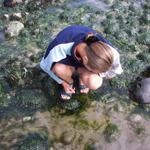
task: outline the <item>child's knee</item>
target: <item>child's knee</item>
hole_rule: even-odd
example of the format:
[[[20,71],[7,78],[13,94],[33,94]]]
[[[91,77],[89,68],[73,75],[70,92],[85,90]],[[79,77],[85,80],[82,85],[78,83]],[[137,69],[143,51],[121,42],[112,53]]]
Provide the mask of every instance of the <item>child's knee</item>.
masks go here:
[[[55,74],[60,75],[62,75],[67,74],[65,75],[72,74],[75,70],[75,68],[71,66],[65,65],[60,63],[56,63],[53,68],[52,70]]]
[[[89,89],[94,90],[95,90],[101,87],[102,83],[103,83],[103,79],[97,75],[93,75],[89,77],[88,85]]]
[[[57,73],[57,75],[62,73],[66,70],[65,65],[57,63],[53,66],[52,70],[56,75]]]

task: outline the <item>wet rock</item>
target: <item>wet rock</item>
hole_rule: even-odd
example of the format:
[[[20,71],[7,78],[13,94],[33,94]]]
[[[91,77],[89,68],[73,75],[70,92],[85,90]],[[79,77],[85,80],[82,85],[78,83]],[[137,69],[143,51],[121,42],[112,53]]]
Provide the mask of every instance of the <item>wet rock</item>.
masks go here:
[[[75,137],[75,133],[72,131],[66,131],[68,132],[64,132],[61,137],[61,141],[65,144],[68,145],[66,144],[71,144]]]
[[[27,122],[32,120],[32,117],[30,116],[25,116],[27,117],[23,117],[23,122]]]
[[[147,32],[141,34],[137,37],[137,41],[143,44],[145,44],[150,45],[150,36],[149,32],[145,33]]]
[[[5,32],[6,36],[10,37],[14,37],[18,36],[20,32],[24,27],[24,26],[21,22],[17,21],[11,21],[6,27]]]
[[[15,5],[23,2],[22,0],[4,0],[3,5],[6,7],[14,7]]]
[[[22,71],[21,67],[22,63],[16,59],[10,59],[9,61],[2,66],[1,71],[3,72],[3,76],[4,80],[8,83],[11,88],[14,87],[19,86],[17,85],[22,85],[24,81],[23,82],[22,75]]]
[[[114,107],[114,111],[115,110],[119,112],[123,112],[121,113],[125,112],[125,109],[120,103],[116,103]]]
[[[111,20],[106,20],[108,21],[104,22],[105,26],[105,32],[109,34],[116,34],[120,32],[119,27],[119,25],[115,19],[111,18]]]
[[[134,88],[129,90],[130,98],[140,103],[145,104],[150,103],[150,78],[147,78],[143,79],[134,83],[133,87]]]
[[[47,101],[41,90],[33,89],[22,89],[16,93],[16,105],[21,105],[19,106],[23,108],[21,109],[25,108],[23,109],[29,109],[29,111],[32,110],[36,110],[43,107],[47,107],[46,106]]]
[[[134,114],[129,117],[129,118],[131,122],[136,123],[141,123],[143,120],[142,116],[138,114]]]
[[[146,128],[145,127],[145,121],[144,116],[142,116],[139,114],[132,114],[129,116],[129,120],[130,122],[129,123],[133,129],[134,132],[139,136],[145,135]]]
[[[5,81],[7,80],[0,80],[0,90],[2,95],[2,91],[7,93],[11,91],[11,87],[9,86],[8,82]]]
[[[61,107],[66,110],[71,112],[75,112],[79,110],[81,106],[81,104],[78,100],[74,99],[70,99],[72,100],[62,102],[62,100],[58,100],[60,101],[58,102],[60,107]]]
[[[8,22],[9,18],[9,15],[7,14],[2,15],[4,16],[0,16],[1,19],[3,20],[7,20]]]
[[[10,20],[13,21],[17,21],[21,20],[22,16],[22,14],[20,13],[14,13],[10,15]]]
[[[20,89],[18,88],[14,96],[9,95],[5,93],[2,95],[0,95],[1,102],[0,105],[0,118],[6,118],[12,116],[19,117],[17,116],[22,117],[32,116],[36,111],[40,110],[47,109],[48,105],[48,101],[47,99],[41,90],[33,89]],[[28,118],[23,118],[26,120],[30,120],[30,117]]]
[[[112,3],[113,5],[114,0],[105,0],[106,3],[111,5]]]
[[[41,1],[37,0],[39,1],[37,1],[32,0],[28,2],[26,6],[27,11],[30,12],[36,11],[41,9],[42,5],[41,7],[42,4]]]

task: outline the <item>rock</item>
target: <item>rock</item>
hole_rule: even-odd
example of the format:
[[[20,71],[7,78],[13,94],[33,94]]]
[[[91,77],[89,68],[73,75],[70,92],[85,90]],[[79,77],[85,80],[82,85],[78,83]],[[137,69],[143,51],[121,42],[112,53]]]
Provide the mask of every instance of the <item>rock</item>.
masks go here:
[[[141,81],[137,81],[136,89],[135,90],[133,94],[134,94],[134,97],[138,102],[143,103],[145,104],[150,103],[150,78],[147,78],[143,79]]]
[[[10,20],[13,21],[18,21],[22,18],[22,14],[20,13],[14,13],[10,15]]]
[[[107,142],[111,142],[117,140],[117,139],[120,135],[120,131],[117,125],[110,123],[109,123],[105,129],[104,131],[104,135]]]
[[[21,22],[17,21],[12,21],[6,26],[5,33],[8,37],[14,37],[18,36],[20,32],[24,27],[24,26]]]
[[[8,22],[9,18],[9,15],[8,14],[4,14],[1,18],[3,19],[1,20],[7,20]]]
[[[110,5],[113,4],[114,0],[105,0],[106,3]]]
[[[79,102],[79,101],[75,99],[71,99],[70,101],[61,102],[63,101],[59,100],[59,106],[66,110],[66,111],[71,112],[75,112],[79,111],[79,110],[81,107],[81,102]]]
[[[64,144],[72,144],[70,143],[74,140],[75,136],[75,133],[72,131],[66,131],[68,132],[64,132],[62,135],[61,139]]]
[[[137,41],[143,44],[149,45],[150,43],[150,36],[149,32],[146,32],[141,34],[137,37]]]
[[[27,117],[23,117],[23,122],[27,122],[32,120],[32,117],[30,116],[25,116]]]
[[[14,7],[15,5],[23,2],[22,0],[4,0],[3,5],[6,7]]]
[[[130,116],[130,121],[134,122],[135,123],[139,123],[143,121],[141,120],[143,120],[141,115],[137,114],[132,114],[134,115]]]

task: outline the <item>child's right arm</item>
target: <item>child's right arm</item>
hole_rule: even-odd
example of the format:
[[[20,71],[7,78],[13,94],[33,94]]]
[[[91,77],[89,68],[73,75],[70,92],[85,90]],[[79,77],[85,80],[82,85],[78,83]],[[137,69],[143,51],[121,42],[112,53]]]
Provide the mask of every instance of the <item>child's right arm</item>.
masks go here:
[[[45,57],[43,57],[40,63],[40,66],[42,69],[44,71],[59,84],[62,84],[63,82],[63,80],[59,78],[59,77],[55,75],[51,69],[52,66],[54,62],[57,62],[67,57],[67,55],[70,55],[70,50],[72,47],[73,43],[69,43],[65,44],[61,44],[56,46],[52,49],[51,50],[45,59]]]
[[[71,85],[64,81],[62,84],[61,84],[64,89],[67,93],[75,93],[75,87],[74,89]]]

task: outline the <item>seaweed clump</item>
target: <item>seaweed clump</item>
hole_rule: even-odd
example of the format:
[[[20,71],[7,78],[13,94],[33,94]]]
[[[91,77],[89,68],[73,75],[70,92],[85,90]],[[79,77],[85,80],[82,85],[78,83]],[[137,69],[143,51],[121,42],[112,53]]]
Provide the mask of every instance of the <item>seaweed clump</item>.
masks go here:
[[[117,139],[120,134],[120,132],[117,125],[110,123],[109,122],[104,131],[104,134],[106,141],[111,142]]]
[[[28,134],[24,136],[22,140],[14,146],[15,148],[13,149],[18,150],[48,150],[49,143],[48,138],[46,134],[32,133],[28,133]]]

